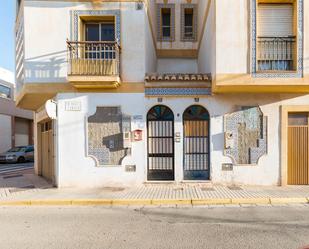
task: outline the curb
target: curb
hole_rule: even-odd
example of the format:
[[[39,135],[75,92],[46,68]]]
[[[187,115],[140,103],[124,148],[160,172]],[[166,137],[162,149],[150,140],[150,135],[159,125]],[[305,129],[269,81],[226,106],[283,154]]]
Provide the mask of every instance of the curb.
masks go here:
[[[309,197],[307,198],[296,197],[290,198],[285,197],[283,198],[228,198],[206,199],[71,199],[55,199],[27,200],[10,200],[0,201],[0,206],[125,206],[142,206],[146,205],[149,206],[170,205],[185,206],[190,205],[194,206],[213,205],[233,205],[250,204],[254,205],[263,204],[309,204]]]

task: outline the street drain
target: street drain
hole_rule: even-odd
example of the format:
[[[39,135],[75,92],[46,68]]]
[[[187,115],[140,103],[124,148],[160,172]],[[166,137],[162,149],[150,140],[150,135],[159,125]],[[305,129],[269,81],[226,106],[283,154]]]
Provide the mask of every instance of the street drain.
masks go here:
[[[231,190],[243,190],[241,187],[237,186],[229,186],[227,187]]]
[[[24,176],[20,174],[18,175],[13,175],[3,176],[3,179],[15,178],[19,177],[23,177]]]
[[[28,186],[24,186],[19,188],[10,189],[9,191],[10,193],[14,193],[28,190],[29,189],[33,189],[36,187],[33,185],[26,185]]]

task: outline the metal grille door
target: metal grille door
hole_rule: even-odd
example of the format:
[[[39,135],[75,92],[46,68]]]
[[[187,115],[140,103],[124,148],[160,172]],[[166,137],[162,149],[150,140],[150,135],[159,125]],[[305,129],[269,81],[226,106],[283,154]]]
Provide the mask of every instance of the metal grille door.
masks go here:
[[[195,105],[188,108],[184,113],[183,119],[184,125],[184,180],[209,180],[209,115],[206,109],[200,106]]]
[[[289,114],[288,139],[288,184],[293,185],[309,185],[309,147],[308,145],[309,141],[308,113],[295,113]]]
[[[165,106],[159,105],[152,108],[148,113],[147,118],[148,140],[148,180],[174,180],[174,116],[171,110]]]

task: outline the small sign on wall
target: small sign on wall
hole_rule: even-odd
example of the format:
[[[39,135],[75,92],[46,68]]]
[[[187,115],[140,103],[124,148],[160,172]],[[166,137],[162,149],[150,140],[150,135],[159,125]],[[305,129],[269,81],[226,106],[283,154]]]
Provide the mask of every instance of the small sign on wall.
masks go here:
[[[231,163],[223,163],[222,166],[222,171],[233,171],[233,164]]]
[[[65,101],[65,111],[81,111],[81,101]]]
[[[132,117],[133,123],[138,129],[143,129],[144,127],[143,116],[141,115],[135,115]]]

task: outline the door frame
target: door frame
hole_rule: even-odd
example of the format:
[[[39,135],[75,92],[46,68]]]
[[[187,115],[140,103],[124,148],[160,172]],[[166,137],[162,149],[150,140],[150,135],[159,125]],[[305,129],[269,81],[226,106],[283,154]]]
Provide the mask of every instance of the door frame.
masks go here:
[[[281,154],[280,156],[281,170],[280,185],[284,186],[288,185],[288,114],[291,113],[301,113],[308,112],[309,114],[309,105],[282,105],[281,108],[281,151],[280,149]]]

